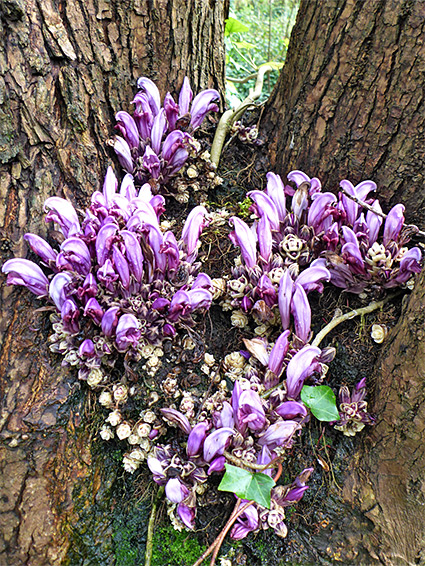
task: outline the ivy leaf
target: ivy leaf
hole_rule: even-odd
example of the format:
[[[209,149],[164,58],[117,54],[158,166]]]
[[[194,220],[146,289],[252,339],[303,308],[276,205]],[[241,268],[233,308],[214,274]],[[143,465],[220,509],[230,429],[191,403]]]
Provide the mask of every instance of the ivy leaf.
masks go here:
[[[230,17],[226,19],[225,32],[225,36],[227,36],[233,33],[241,33],[249,31],[249,27],[244,24],[236,19],[232,17]]]
[[[317,386],[310,386],[304,385],[301,391],[301,399],[306,406],[310,409],[312,413],[318,420],[327,422],[340,420],[339,413],[336,404],[336,398],[334,393],[330,387],[325,385]]]
[[[271,502],[271,490],[275,484],[274,480],[264,473],[253,473],[238,467],[229,464],[225,464],[226,471],[217,490],[231,492],[236,494],[239,498],[253,501],[267,508],[270,508]]]

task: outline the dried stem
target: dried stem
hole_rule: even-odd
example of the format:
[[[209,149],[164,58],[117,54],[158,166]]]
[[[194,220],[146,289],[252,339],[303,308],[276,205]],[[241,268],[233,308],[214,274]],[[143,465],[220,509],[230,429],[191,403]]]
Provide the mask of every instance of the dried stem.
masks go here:
[[[378,309],[383,307],[386,303],[390,301],[401,293],[400,289],[399,291],[388,296],[384,299],[380,301],[376,301],[371,303],[365,307],[353,310],[348,312],[343,315],[336,317],[329,322],[316,336],[312,343],[312,346],[318,346],[327,334],[337,326],[341,323],[356,317],[370,313]]]
[[[152,504],[152,507],[149,519],[148,526],[146,546],[145,557],[145,562],[144,566],[151,566],[152,553],[153,547],[153,538],[157,507],[163,495],[165,490],[164,486],[160,486],[158,489]]]
[[[243,114],[249,107],[253,105],[254,101],[260,97],[263,86],[265,74],[273,70],[273,66],[266,64],[261,66],[258,70],[256,83],[254,89],[251,89],[247,98],[235,109],[230,109],[223,113],[216,130],[211,150],[211,160],[217,167],[219,162],[225,139],[232,126]]]

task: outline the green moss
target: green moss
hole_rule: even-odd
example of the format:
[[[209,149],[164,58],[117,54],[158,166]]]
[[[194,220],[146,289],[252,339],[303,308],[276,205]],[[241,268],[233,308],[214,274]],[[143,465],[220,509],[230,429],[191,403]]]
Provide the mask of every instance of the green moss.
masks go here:
[[[153,543],[152,562],[152,566],[189,566],[197,561],[205,550],[205,547],[200,545],[192,533],[185,531],[181,532],[175,531],[171,525],[162,526],[155,530]],[[203,564],[209,563],[207,558]]]

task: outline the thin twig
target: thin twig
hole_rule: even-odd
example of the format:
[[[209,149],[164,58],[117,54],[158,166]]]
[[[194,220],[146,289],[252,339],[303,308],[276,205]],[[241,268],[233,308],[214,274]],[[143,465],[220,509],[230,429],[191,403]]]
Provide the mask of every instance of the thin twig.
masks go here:
[[[157,491],[155,498],[154,498],[148,524],[147,538],[146,542],[145,561],[145,566],[151,566],[152,553],[153,549],[153,538],[157,507],[164,493],[165,488],[164,486],[160,486]]]
[[[342,193],[357,204],[380,217],[386,219],[388,215],[382,212],[383,211],[378,211],[372,207],[372,206],[347,192],[347,190],[342,187],[340,187]],[[425,238],[425,232],[420,231],[415,225],[404,225],[408,228],[413,228],[417,231],[415,235],[419,235]]]
[[[312,346],[318,346],[328,333],[341,323],[359,316],[370,313],[378,309],[383,307],[386,303],[390,301],[401,293],[401,289],[399,291],[390,295],[384,299],[380,301],[376,301],[371,303],[365,307],[353,310],[340,316],[336,317],[329,322],[316,336],[312,343]]]
[[[225,458],[239,467],[247,467],[259,471],[263,471],[270,468],[274,467],[274,466],[281,457],[279,456],[275,458],[266,465],[261,465],[252,463],[242,459],[238,458],[226,451],[224,451],[223,454]]]

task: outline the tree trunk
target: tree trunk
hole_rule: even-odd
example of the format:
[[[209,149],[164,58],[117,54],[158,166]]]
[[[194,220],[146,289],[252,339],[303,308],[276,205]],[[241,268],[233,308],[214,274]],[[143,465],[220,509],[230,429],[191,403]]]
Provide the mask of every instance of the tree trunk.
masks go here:
[[[302,1],[293,31],[285,65],[270,101],[265,118],[269,135],[272,166],[284,175],[292,169],[302,169],[312,176],[319,176],[328,190],[336,191],[340,180],[348,177],[354,184],[369,178],[378,183],[380,200],[388,205],[402,202],[406,204],[412,221],[421,222],[420,211],[424,207],[425,116],[423,105],[425,50],[423,39],[425,29],[424,6],[421,1],[373,0],[358,3],[353,0],[327,0],[323,2]]]
[[[3,0],[0,5],[0,132],[0,209],[2,262],[13,256],[24,257],[27,252],[21,236],[27,231],[43,235],[42,208],[45,198],[53,195],[66,196],[83,209],[88,195],[100,187],[112,154],[105,142],[113,132],[114,114],[121,109],[129,110],[137,79],[142,74],[154,80],[162,93],[179,89],[185,75],[189,76],[194,91],[212,86],[223,92],[224,76],[223,28],[227,2],[222,0],[106,0],[82,2],[43,0]],[[0,475],[0,563],[6,565],[54,566],[62,563],[70,545],[67,523],[77,516],[72,492],[77,484],[87,491],[78,497],[87,507],[93,505],[100,488],[100,471],[93,471],[89,432],[78,432],[82,409],[69,404],[73,376],[51,358],[46,342],[48,330],[43,318],[32,316],[36,303],[25,291],[2,286],[3,311],[0,321],[2,410],[0,414],[1,446]],[[99,541],[107,529],[107,520],[101,533],[91,533]],[[111,563],[112,557],[106,554],[102,564]]]
[[[406,217],[423,228],[423,214],[425,207],[424,175],[425,117],[423,106],[425,47],[423,36],[425,29],[424,2],[386,0],[309,2],[302,0],[296,24],[293,30],[286,62],[263,118],[270,143],[270,155],[274,169],[284,175],[290,170],[299,169],[322,180],[326,190],[337,191],[340,179],[348,178],[355,184],[367,178],[377,182],[379,198],[387,207],[401,201],[407,206]],[[343,499],[354,508],[351,519],[347,515],[342,523],[333,524],[325,554],[345,563],[401,565],[425,563],[425,458],[423,440],[425,424],[425,363],[424,334],[425,278],[423,274],[397,326],[391,333],[377,369],[372,412],[377,415],[377,424],[360,442],[344,486]],[[359,521],[358,509],[363,512],[371,532],[353,528]],[[339,542],[345,537],[345,546]]]

